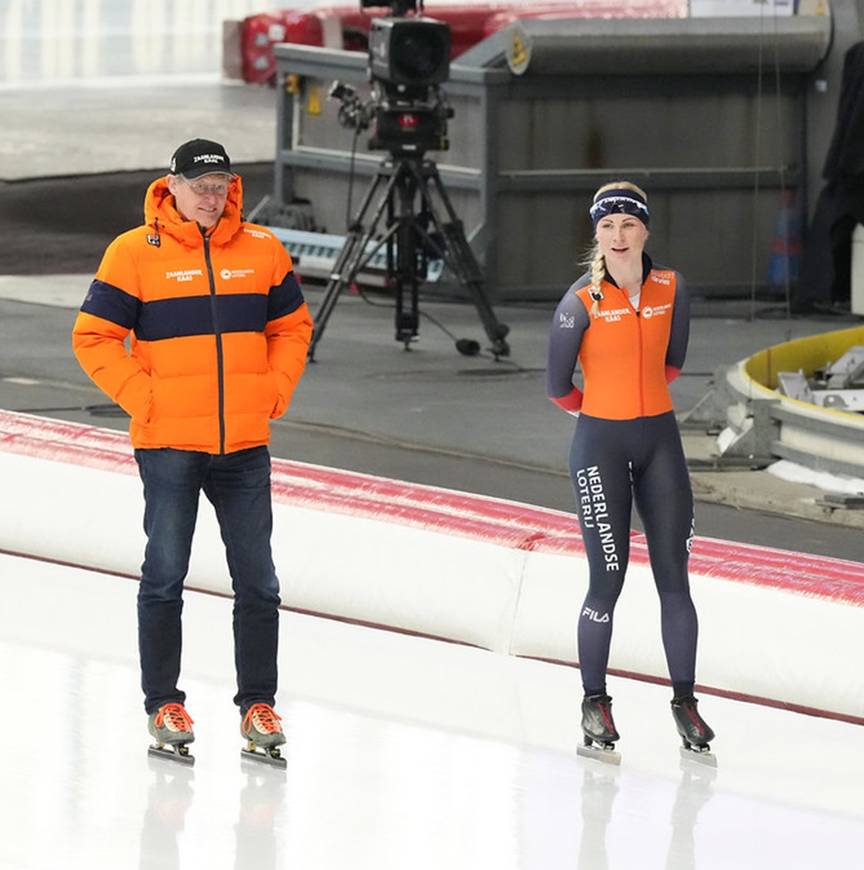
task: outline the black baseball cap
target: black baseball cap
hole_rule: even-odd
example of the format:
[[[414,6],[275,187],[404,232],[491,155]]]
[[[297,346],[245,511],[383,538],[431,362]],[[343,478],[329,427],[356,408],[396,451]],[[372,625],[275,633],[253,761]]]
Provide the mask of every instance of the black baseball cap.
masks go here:
[[[217,173],[232,174],[231,170],[230,159],[224,147],[219,143],[204,139],[197,138],[186,142],[178,147],[171,159],[169,173],[191,179],[208,174]]]

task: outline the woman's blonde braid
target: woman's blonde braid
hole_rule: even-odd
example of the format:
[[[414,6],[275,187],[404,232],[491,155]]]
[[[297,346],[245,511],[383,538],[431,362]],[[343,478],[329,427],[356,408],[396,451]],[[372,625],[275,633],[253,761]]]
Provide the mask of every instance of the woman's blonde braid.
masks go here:
[[[591,280],[591,284],[590,293],[593,303],[591,310],[591,317],[598,318],[600,309],[599,304],[603,298],[601,286],[602,281],[605,276],[605,257],[600,251],[599,245],[596,245],[592,251],[590,262]]]

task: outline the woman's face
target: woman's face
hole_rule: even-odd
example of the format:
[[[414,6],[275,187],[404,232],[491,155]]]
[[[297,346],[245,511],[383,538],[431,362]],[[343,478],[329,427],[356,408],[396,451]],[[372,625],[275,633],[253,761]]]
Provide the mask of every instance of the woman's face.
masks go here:
[[[601,253],[605,256],[607,265],[630,263],[634,261],[641,262],[641,257],[648,234],[648,229],[640,219],[625,213],[616,213],[603,217],[597,224],[595,234]]]

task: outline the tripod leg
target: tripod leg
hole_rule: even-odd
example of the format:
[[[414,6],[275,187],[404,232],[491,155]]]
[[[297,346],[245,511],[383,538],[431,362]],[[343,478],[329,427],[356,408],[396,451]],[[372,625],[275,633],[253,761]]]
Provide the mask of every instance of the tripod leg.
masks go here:
[[[390,193],[395,183],[394,177],[390,178],[383,196],[376,208],[367,231],[363,231],[363,220],[372,203],[375,192],[386,176],[379,172],[367,192],[334,265],[320,306],[315,315],[313,334],[308,350],[309,361],[314,361],[316,348],[322,337],[328,321],[343,290],[353,282],[356,276],[372,255],[365,256],[366,249],[374,234],[383,211],[390,198]]]
[[[363,250],[359,243],[362,238],[362,231],[352,231],[346,238],[328,281],[322,301],[315,315],[313,333],[308,350],[308,357],[310,361],[314,361],[316,348],[323,335],[328,321],[342,291],[350,282],[349,272],[353,271],[349,266],[356,258],[356,253]]]
[[[466,289],[474,304],[491,344],[491,350],[496,359],[510,354],[510,347],[506,340],[510,328],[498,320],[487,296],[484,277],[479,264],[466,238],[463,225],[452,205],[434,163],[428,161],[421,170],[417,170],[420,189],[432,221],[444,242],[443,258],[462,286]],[[435,208],[435,204],[429,188],[430,179],[437,194],[444,206],[448,219],[446,223],[442,221]],[[432,241],[426,233],[427,241]]]

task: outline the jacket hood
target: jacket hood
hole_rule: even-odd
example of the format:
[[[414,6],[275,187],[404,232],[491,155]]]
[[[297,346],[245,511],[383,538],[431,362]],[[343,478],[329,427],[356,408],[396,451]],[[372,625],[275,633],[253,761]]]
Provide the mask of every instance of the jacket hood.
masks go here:
[[[156,235],[162,232],[170,235],[185,245],[192,247],[204,246],[202,234],[197,222],[184,219],[176,208],[173,196],[168,187],[168,176],[164,176],[152,182],[146,192],[144,204],[145,224],[153,229]],[[242,182],[239,176],[234,176],[231,181],[224,211],[216,225],[208,231],[211,243],[217,245],[226,244],[239,231],[242,221],[242,207],[243,199]]]

